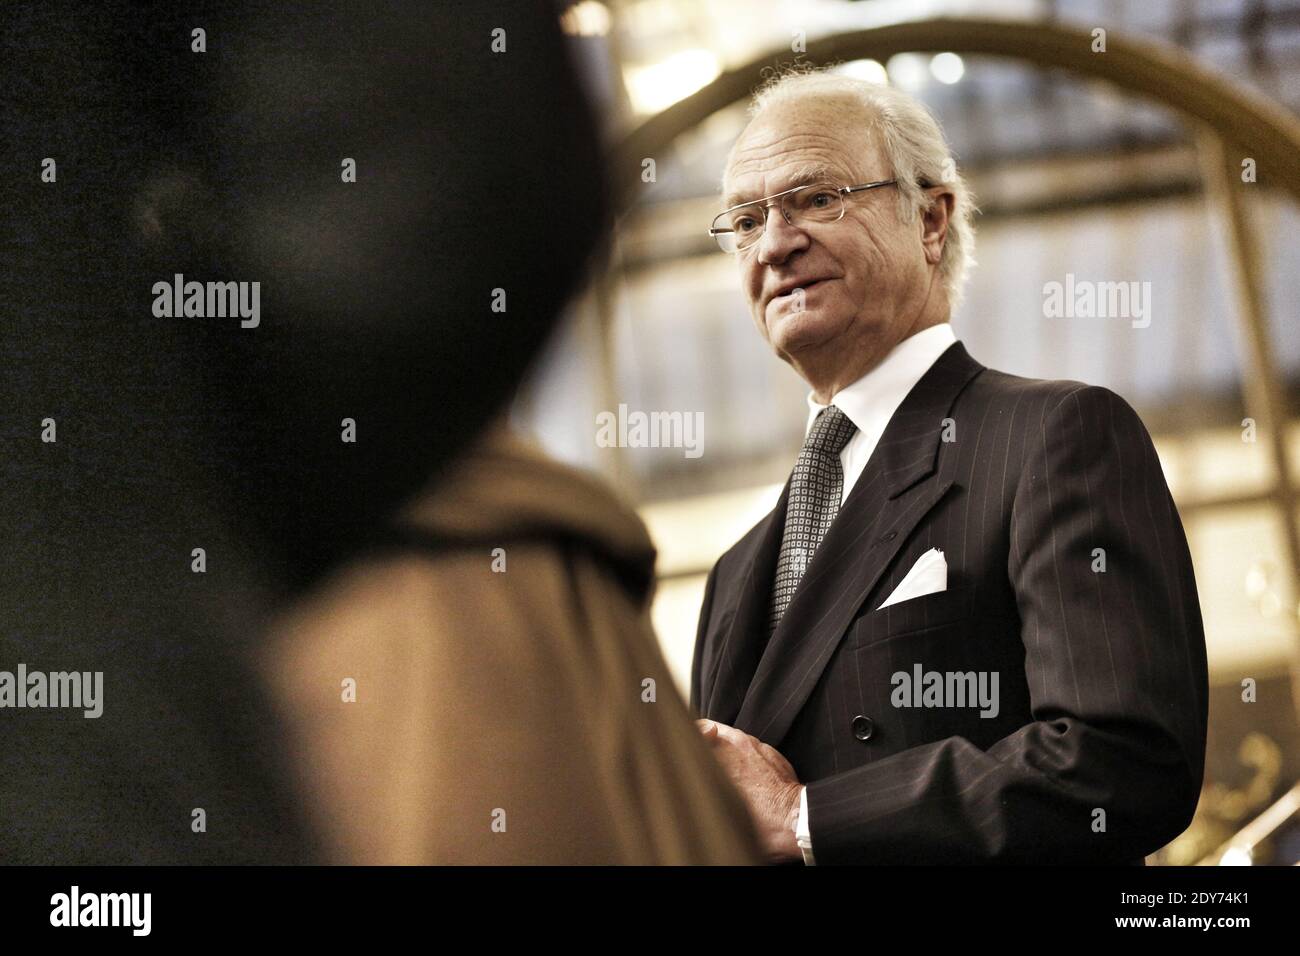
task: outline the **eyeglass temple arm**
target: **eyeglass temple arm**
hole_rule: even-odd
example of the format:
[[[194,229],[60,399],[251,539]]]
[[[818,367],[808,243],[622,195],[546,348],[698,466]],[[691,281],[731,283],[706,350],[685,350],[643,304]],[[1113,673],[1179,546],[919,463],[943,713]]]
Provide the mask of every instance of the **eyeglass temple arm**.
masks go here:
[[[878,181],[860,185],[842,187],[842,192],[847,194],[895,184],[898,180],[890,179],[891,180]]]

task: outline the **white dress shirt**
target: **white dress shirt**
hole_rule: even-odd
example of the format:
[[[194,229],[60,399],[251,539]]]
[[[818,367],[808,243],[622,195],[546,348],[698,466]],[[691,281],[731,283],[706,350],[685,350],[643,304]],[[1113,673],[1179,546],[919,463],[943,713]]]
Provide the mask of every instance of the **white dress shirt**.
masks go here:
[[[909,392],[945,351],[957,340],[950,324],[942,323],[919,332],[901,342],[872,370],[833,396],[831,402],[845,414],[858,429],[839,454],[843,472],[842,506],[863,471],[890,420]],[[796,826],[796,837],[806,864],[814,864],[809,831],[806,787],[802,787],[800,798],[800,808]],[[817,402],[810,391],[808,398],[809,414],[806,431],[810,429],[818,413],[827,406]]]
[[[950,323],[942,323],[919,332],[900,343],[872,370],[834,395],[831,403],[840,409],[858,429],[840,453],[843,472],[842,505],[865,467],[886,427],[905,397],[930,367],[957,340]],[[809,410],[806,432],[810,429],[818,413],[827,406],[817,402],[810,391],[807,399]]]

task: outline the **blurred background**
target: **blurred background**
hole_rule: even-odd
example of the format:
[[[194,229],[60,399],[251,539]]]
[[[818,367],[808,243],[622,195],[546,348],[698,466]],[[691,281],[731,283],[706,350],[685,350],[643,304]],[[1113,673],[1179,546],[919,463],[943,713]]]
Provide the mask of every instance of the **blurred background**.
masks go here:
[[[871,58],[866,47],[837,68],[917,95],[937,114],[978,202],[976,269],[952,324],[974,357],[985,365],[1032,377],[1080,379],[1112,388],[1137,408],[1154,437],[1192,549],[1206,630],[1212,686],[1206,785],[1197,819],[1183,836],[1150,859],[1154,863],[1294,863],[1300,859],[1300,739],[1295,682],[1300,614],[1295,476],[1300,473],[1300,331],[1300,253],[1296,202],[1264,173],[1245,190],[1216,191],[1213,139],[1168,104],[1099,78],[1047,68],[1017,57],[929,50]],[[751,322],[730,258],[708,236],[726,153],[746,122],[748,103],[719,88],[729,72],[751,69],[750,88],[762,80],[761,66],[817,60],[817,40],[908,21],[971,17],[1106,31],[1109,39],[1179,51],[1201,69],[1294,115],[1300,107],[1300,0],[987,0],[978,4],[935,0],[583,0],[563,5],[562,24],[601,113],[610,150],[635,167],[614,172],[633,185],[599,270],[512,412],[515,421],[555,456],[601,474],[637,505],[660,550],[654,626],[685,696],[704,578],[715,559],[774,505],[804,437],[806,386],[767,350]],[[632,410],[703,413],[703,455],[688,458],[680,448],[604,448],[596,442],[596,415],[623,405]],[[1053,318],[1044,313],[1044,285],[1083,280],[1150,283],[1150,320]],[[693,95],[703,116],[641,156],[618,152],[635,131]]]

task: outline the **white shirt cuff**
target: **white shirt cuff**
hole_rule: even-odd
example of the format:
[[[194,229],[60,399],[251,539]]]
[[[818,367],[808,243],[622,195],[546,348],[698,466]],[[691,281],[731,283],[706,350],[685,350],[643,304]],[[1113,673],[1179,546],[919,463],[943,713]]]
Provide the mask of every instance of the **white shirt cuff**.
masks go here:
[[[800,801],[800,808],[795,828],[796,841],[802,852],[805,865],[815,865],[812,851],[808,817],[807,790],[805,785],[801,788]]]

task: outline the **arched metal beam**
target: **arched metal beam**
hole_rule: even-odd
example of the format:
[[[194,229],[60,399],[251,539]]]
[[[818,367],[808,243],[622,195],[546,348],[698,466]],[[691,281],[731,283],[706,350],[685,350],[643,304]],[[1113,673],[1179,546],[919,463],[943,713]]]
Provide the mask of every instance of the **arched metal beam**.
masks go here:
[[[950,52],[999,56],[1096,79],[1137,96],[1146,97],[1208,127],[1235,149],[1256,159],[1260,183],[1283,189],[1300,203],[1300,120],[1267,98],[1205,68],[1175,47],[1158,41],[1125,37],[1107,31],[1105,53],[1093,53],[1091,28],[1051,23],[988,19],[940,18],[850,32],[808,42],[807,59],[817,63],[868,58],[884,61],[901,52]],[[796,59],[789,50],[777,50],[722,75],[699,91],[646,121],[624,140],[615,153],[613,175],[624,199],[629,199],[640,177],[642,158],[658,156],[672,140],[722,108],[748,97],[766,66]]]

